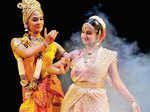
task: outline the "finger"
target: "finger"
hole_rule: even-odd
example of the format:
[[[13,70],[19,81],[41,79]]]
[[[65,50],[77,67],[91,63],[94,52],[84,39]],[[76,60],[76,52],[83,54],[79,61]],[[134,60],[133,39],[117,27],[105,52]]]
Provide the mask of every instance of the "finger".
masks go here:
[[[53,30],[49,32],[48,35],[52,35],[54,31]]]
[[[59,32],[56,31],[55,36],[56,37],[57,36]]]
[[[68,64],[65,69],[65,71],[66,73],[69,69],[70,68]]]
[[[52,32],[52,37],[55,38],[55,32]]]
[[[50,35],[54,40],[56,36],[54,32]]]
[[[51,34],[55,32],[56,32],[56,30],[52,30],[47,34]]]
[[[63,66],[60,67],[60,68],[62,72],[62,74],[65,74],[65,71]]]
[[[54,36],[54,32],[52,31],[48,33],[49,38],[50,37],[53,37]]]
[[[56,30],[53,30],[48,33],[48,38],[52,38],[54,41],[57,35],[58,34]]]
[[[54,41],[55,40],[58,34],[58,32],[55,32],[54,36],[53,37]]]
[[[47,35],[47,28],[45,28],[44,31],[44,36],[46,39]]]
[[[53,32],[54,35],[57,35],[57,31],[55,29]]]

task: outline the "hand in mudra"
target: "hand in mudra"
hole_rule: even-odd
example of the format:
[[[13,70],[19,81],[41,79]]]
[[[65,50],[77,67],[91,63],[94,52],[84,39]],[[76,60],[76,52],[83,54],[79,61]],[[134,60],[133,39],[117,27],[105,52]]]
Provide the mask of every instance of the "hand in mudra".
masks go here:
[[[67,70],[68,71],[70,67],[69,64],[70,66],[70,60],[63,58],[61,58],[60,63],[61,63],[60,66],[61,64],[60,68],[62,72],[62,74],[66,74]]]
[[[38,85],[38,80],[34,78],[29,84],[26,88],[27,90],[31,91],[36,89]]]
[[[46,40],[47,43],[50,44],[54,41],[58,33],[56,30],[51,30],[47,35],[47,29],[45,28],[44,32],[44,36]]]
[[[63,58],[57,62],[53,64],[55,67],[59,69],[60,73],[60,74],[65,75],[66,73],[69,69],[69,61],[64,58]]]
[[[141,112],[140,106],[135,102],[134,101],[131,105],[133,110],[133,112]]]

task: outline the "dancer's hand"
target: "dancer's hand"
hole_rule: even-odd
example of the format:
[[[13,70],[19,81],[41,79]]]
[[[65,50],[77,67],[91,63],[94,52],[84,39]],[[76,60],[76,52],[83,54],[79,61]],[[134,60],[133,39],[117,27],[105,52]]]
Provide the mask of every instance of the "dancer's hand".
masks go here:
[[[46,40],[46,41],[48,44],[48,45],[52,43],[55,39],[58,33],[56,30],[54,30],[50,31],[47,35],[47,29],[45,28],[44,32],[44,36]]]
[[[64,67],[66,73],[69,69],[70,67],[70,58],[65,59],[67,58],[63,59],[65,60],[65,64]]]
[[[65,74],[69,69],[70,67],[70,58],[61,58],[61,63],[63,66]]]
[[[35,78],[28,84],[30,85],[26,88],[30,90],[35,90],[37,88],[38,84],[38,79],[35,79]]]
[[[133,112],[141,112],[140,106],[135,102],[134,101],[131,105],[133,110]]]
[[[65,75],[66,72],[65,71],[64,65],[62,64],[60,64],[60,69],[59,67],[60,71],[60,74]]]

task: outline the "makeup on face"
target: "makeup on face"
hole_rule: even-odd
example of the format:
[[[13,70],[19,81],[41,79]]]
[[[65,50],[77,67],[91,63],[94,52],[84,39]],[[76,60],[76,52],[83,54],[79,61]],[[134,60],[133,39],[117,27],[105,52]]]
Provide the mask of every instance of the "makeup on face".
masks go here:
[[[28,26],[29,30],[35,32],[33,31],[37,32],[41,32],[41,31],[43,28],[44,23],[43,16],[43,15],[36,11],[36,12],[33,13],[29,19],[28,24]]]
[[[95,42],[96,35],[96,31],[94,27],[90,25],[86,24],[84,24],[82,28],[81,39],[82,37],[82,42],[85,44],[87,44]]]

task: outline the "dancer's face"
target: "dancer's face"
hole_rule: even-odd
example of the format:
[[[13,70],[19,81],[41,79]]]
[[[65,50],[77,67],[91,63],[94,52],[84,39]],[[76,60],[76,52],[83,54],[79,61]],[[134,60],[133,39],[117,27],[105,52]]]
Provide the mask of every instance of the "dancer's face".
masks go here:
[[[44,23],[43,16],[40,12],[37,11],[33,12],[33,13],[30,17],[28,21],[28,28],[30,32],[36,33],[40,33],[42,31]]]
[[[95,41],[96,43],[96,31],[94,27],[90,25],[84,24],[83,23],[82,29],[81,38],[84,45],[93,44]]]

